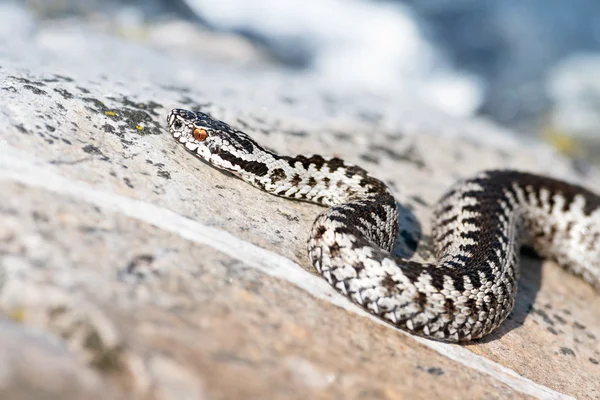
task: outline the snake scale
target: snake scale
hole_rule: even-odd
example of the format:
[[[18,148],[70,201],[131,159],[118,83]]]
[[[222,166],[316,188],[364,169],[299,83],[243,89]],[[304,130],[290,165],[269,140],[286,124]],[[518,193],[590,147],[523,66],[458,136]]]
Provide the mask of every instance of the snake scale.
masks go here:
[[[490,333],[505,320],[515,303],[519,273],[519,248],[526,243],[540,255],[554,260],[600,290],[600,197],[584,188],[543,176],[508,170],[487,171],[457,183],[440,199],[433,212],[433,236],[437,263],[420,263],[394,256],[391,251],[396,241],[398,215],[395,199],[387,186],[358,166],[348,164],[338,158],[325,158],[321,156],[282,156],[267,150],[246,134],[201,112],[173,109],[168,116],[168,126],[173,137],[190,152],[219,169],[228,171],[261,190],[286,198],[311,202],[329,207],[315,219],[308,242],[308,256],[320,274],[338,291],[369,312],[397,327],[417,335],[444,341],[459,342],[480,338]]]

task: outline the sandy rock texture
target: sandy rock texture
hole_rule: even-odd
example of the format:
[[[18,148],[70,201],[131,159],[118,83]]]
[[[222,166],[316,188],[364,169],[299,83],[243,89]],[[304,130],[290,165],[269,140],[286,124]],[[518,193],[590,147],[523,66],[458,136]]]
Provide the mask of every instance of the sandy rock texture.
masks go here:
[[[281,153],[336,155],[361,165],[389,184],[399,201],[401,234],[395,252],[419,260],[431,260],[430,211],[436,199],[457,179],[484,169],[509,167],[545,173],[578,182],[600,192],[600,170],[576,166],[539,143],[522,141],[518,135],[481,120],[460,121],[437,114],[406,99],[326,92],[308,76],[299,76],[186,53],[82,31],[75,35],[60,34],[55,27],[41,32],[28,32],[0,48],[0,267],[3,273],[0,306],[0,398],[39,399],[121,398],[126,399],[317,399],[486,398],[591,399],[600,397],[600,296],[586,284],[550,263],[524,254],[518,303],[512,315],[494,335],[463,347],[413,337],[376,320],[333,291],[308,263],[305,246],[309,229],[320,207],[273,197],[203,164],[176,144],[165,129],[166,112],[173,107],[201,110],[228,122]]]

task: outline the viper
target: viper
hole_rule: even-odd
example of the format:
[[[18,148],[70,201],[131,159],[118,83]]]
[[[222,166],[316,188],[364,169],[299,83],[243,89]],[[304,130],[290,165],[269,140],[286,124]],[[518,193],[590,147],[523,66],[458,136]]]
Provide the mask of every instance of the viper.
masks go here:
[[[188,151],[219,169],[228,171],[261,190],[284,198],[311,202],[328,207],[315,219],[308,242],[308,256],[317,271],[338,291],[366,310],[396,327],[421,336],[444,341],[459,342],[480,338],[496,329],[509,315],[515,304],[519,274],[519,250],[522,245],[531,246],[539,255],[556,261],[600,290],[600,196],[582,187],[536,174],[509,170],[486,171],[456,183],[438,202],[433,211],[433,235],[436,263],[420,263],[391,254],[398,233],[396,201],[390,189],[362,168],[339,159],[320,156],[286,156],[267,150],[245,133],[200,112],[175,109],[168,114],[167,122],[172,136]]]

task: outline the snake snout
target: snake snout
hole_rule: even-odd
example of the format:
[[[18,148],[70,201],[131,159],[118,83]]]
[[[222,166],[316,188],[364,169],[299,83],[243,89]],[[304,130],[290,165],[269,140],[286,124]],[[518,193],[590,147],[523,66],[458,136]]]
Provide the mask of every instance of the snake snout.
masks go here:
[[[177,110],[174,109],[169,112],[167,116],[167,123],[170,129],[173,123],[176,118],[176,115],[175,111]]]
[[[172,109],[167,117],[167,122],[170,128],[174,127],[175,123],[179,120],[186,121],[193,121],[196,117],[196,113],[188,110],[182,109]]]

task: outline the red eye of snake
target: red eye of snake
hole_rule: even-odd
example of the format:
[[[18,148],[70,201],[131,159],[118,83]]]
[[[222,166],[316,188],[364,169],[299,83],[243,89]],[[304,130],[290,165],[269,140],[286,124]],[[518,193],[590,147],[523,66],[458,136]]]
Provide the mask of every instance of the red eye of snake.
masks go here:
[[[206,130],[198,128],[196,128],[195,130],[194,128],[193,134],[194,138],[199,141],[204,141],[208,136]]]

